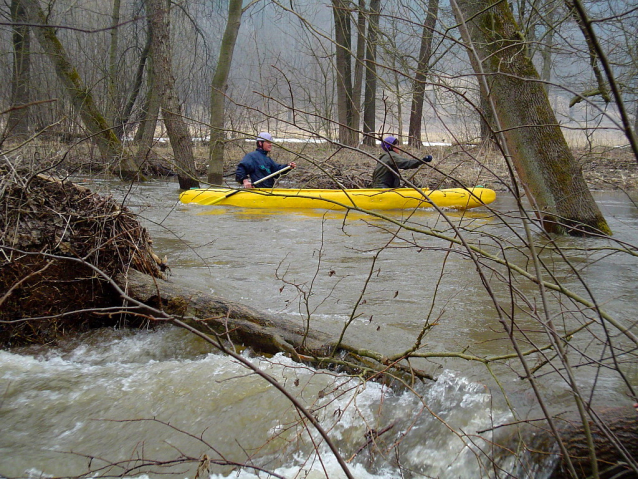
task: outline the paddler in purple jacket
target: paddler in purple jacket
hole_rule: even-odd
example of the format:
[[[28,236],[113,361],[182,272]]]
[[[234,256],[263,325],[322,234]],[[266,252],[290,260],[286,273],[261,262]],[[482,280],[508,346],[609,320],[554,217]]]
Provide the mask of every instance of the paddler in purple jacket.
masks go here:
[[[398,147],[399,142],[397,138],[393,136],[388,136],[382,142],[383,153],[380,157],[373,173],[372,182],[372,188],[399,188],[401,177],[399,170],[404,169],[414,169],[426,162],[432,161],[432,156],[427,155],[422,159],[412,159],[404,157],[399,154],[400,150]]]

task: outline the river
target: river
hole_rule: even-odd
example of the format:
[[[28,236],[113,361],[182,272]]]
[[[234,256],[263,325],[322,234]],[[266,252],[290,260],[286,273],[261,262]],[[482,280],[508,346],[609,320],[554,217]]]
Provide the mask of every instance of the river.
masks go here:
[[[525,454],[508,454],[494,444],[513,445],[508,433],[492,426],[538,415],[538,404],[516,358],[485,365],[458,356],[490,357],[514,352],[496,312],[495,303],[519,324],[522,349],[549,341],[536,314],[543,309],[537,285],[519,277],[507,282],[501,266],[481,258],[482,279],[477,273],[477,265],[463,247],[448,240],[458,234],[475,247],[531,270],[531,259],[522,245],[524,234],[513,199],[504,193],[488,208],[448,213],[449,222],[433,210],[388,213],[389,219],[356,213],[312,211],[255,211],[179,204],[176,183],[157,181],[130,189],[118,183],[87,181],[91,188],[121,197],[138,214],[151,233],[157,254],[168,257],[170,279],[334,335],[343,334],[348,343],[389,355],[407,350],[425,330],[420,350],[441,356],[414,360],[412,364],[437,378],[402,390],[300,365],[281,355],[261,359],[244,350],[243,357],[272,376],[311,411],[331,437],[355,478],[437,477],[444,478],[506,477],[546,478],[553,460],[535,461]],[[187,332],[171,328],[145,331],[99,330],[54,347],[32,347],[0,353],[0,477],[104,476],[193,478],[201,455],[244,466],[211,465],[211,477],[267,478],[266,469],[284,478],[346,478],[343,468],[314,429],[302,421],[288,400],[260,377]],[[587,295],[583,279],[605,311],[635,332],[637,257],[601,249],[614,244],[605,239],[557,238],[570,263],[548,248],[539,251],[548,272],[544,279],[558,281],[580,295]],[[620,359],[624,377],[607,368],[593,368],[591,362],[608,360],[605,349],[592,339],[603,330],[594,324],[588,334],[575,334],[571,343],[579,385],[594,405],[631,406],[626,383],[638,388],[636,360]],[[638,210],[622,192],[595,193],[617,241],[633,244],[638,226]],[[546,366],[537,372],[543,397],[553,412],[572,411],[571,391],[560,374]],[[562,330],[574,330],[593,316],[590,310],[565,299],[548,304],[548,317]],[[612,333],[617,351],[629,349],[626,335]],[[375,443],[364,448],[368,430],[382,431]],[[539,245],[552,245],[536,232],[532,233]]]

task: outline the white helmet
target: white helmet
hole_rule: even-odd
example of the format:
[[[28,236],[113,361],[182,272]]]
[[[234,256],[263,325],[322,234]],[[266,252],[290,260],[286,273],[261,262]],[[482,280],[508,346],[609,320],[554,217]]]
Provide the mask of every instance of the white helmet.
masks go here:
[[[273,141],[273,137],[268,133],[266,132],[262,132],[257,136],[256,141],[267,141],[271,142]]]

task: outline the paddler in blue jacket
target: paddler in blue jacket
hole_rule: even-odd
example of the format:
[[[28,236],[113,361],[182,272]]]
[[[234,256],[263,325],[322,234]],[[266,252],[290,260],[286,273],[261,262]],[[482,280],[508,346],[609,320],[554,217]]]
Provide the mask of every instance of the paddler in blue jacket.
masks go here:
[[[432,156],[427,155],[422,159],[410,159],[399,155],[400,148],[398,148],[399,140],[393,136],[388,136],[383,140],[381,145],[384,152],[380,157],[373,173],[372,180],[372,188],[399,188],[401,177],[399,171],[401,169],[414,169],[426,162],[432,161]]]
[[[257,136],[256,141],[257,149],[245,155],[237,167],[236,172],[236,181],[244,186],[244,188],[253,188],[253,184],[263,178],[284,168],[289,167],[294,169],[296,166],[296,162],[291,162],[287,165],[275,163],[268,155],[272,148],[273,137],[268,132],[262,132]],[[276,176],[259,183],[259,188],[273,188]]]

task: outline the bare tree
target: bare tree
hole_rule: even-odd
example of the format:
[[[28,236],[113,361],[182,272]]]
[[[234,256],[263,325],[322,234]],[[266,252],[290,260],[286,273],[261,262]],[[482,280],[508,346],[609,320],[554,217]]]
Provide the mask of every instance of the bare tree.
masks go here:
[[[364,144],[374,147],[375,141],[374,135],[376,128],[376,92],[377,86],[376,57],[380,9],[380,0],[371,0],[370,7],[370,18],[368,24],[368,31],[366,44],[365,75],[364,110],[363,128],[364,138]]]
[[[11,110],[8,117],[3,138],[12,137],[26,137],[29,133],[29,107],[31,86],[30,81],[30,28],[25,24],[27,17],[21,0],[12,0],[10,8],[12,22],[14,22],[12,39],[13,43],[13,72],[11,80]]]
[[[230,0],[228,7],[228,17],[220,49],[219,57],[211,87],[210,143],[208,169],[208,182],[214,185],[221,185],[223,181],[223,170],[225,135],[225,124],[226,118],[225,99],[228,86],[228,80],[234,51],[240,26],[243,12],[241,0]]]
[[[353,89],[352,94],[353,98],[352,127],[356,130],[352,133],[355,144],[359,144],[359,131],[361,120],[361,96],[363,85],[363,75],[365,66],[366,44],[366,20],[367,16],[365,0],[359,0],[357,12],[357,32],[356,36],[357,42],[353,83]]]
[[[410,115],[408,143],[412,146],[419,148],[422,146],[421,137],[421,129],[426,86],[427,75],[432,54],[432,48],[433,34],[436,24],[438,13],[439,0],[430,0],[428,6],[427,15],[423,27],[419,57],[414,78],[412,103]]]
[[[533,202],[534,208],[546,231],[567,232],[574,234],[612,234],[584,180],[582,172],[566,142],[536,71],[526,52],[526,44],[519,31],[508,5],[504,3],[490,4],[489,8],[485,8],[485,4],[471,0],[457,0],[455,4],[455,14],[462,27],[462,35],[468,49],[484,95],[492,99],[495,116],[499,124],[498,132],[503,135],[509,154],[520,177],[524,188]],[[481,28],[480,23],[491,18],[499,21],[489,21],[490,28]]]
[[[581,93],[578,100],[573,101],[580,101],[580,98],[598,95],[607,103],[611,102],[611,97],[599,65],[598,55],[594,45],[594,40],[586,27],[582,18],[576,10],[576,6],[574,0],[564,0],[570,15],[574,18],[587,44],[590,64],[591,69],[595,76],[596,82],[596,87],[588,91]]]
[[[55,29],[47,24],[46,18],[37,0],[22,0],[22,7],[24,8],[26,17],[35,25],[34,32],[41,46],[53,64],[57,74],[72,102],[79,112],[85,127],[96,143],[99,148],[103,158],[107,160],[117,160],[117,173],[123,178],[139,178],[139,172],[137,166],[130,157],[124,154],[122,145],[113,130],[95,104],[92,93],[83,83],[77,71],[69,59],[63,46],[56,36]]]
[[[179,185],[181,189],[187,189],[199,186],[195,170],[194,160],[192,148],[192,137],[181,113],[181,107],[176,94],[171,64],[170,23],[169,11],[170,0],[146,0],[146,5],[149,22],[149,34],[151,38],[150,56],[152,63],[152,74],[150,80],[152,87],[152,105],[148,119],[153,126],[157,119],[157,115],[160,105],[164,121],[174,154],[178,172]],[[148,154],[148,147],[152,144],[154,129],[147,124],[145,128],[145,140],[139,154]]]
[[[351,146],[356,145],[356,129],[353,123],[353,114],[355,107],[353,95],[352,64],[352,50],[350,4],[349,0],[332,0],[333,14],[335,27],[336,71],[337,106],[339,129],[339,139],[341,143]]]
[[[117,79],[118,73],[117,59],[119,39],[119,33],[118,28],[120,21],[120,16],[121,0],[113,0],[113,4],[112,13],[109,51],[108,74],[108,84],[109,100],[107,117],[112,125],[116,125],[116,108],[118,85]]]

